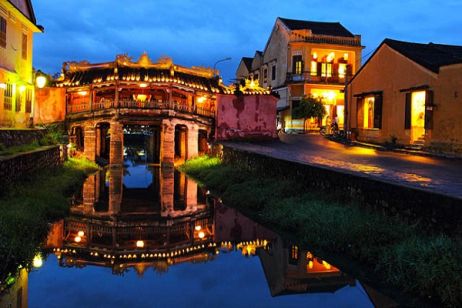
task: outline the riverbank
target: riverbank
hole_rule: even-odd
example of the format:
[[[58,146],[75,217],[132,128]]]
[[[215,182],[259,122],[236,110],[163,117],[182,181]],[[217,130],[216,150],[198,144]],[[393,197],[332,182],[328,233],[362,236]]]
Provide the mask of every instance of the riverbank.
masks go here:
[[[329,253],[344,255],[372,269],[378,280],[383,280],[387,284],[400,289],[405,293],[431,299],[449,306],[460,306],[462,302],[462,249],[460,240],[440,234],[429,234],[421,230],[425,227],[417,224],[411,226],[393,218],[362,209],[353,202],[345,202],[340,194],[330,195],[322,191],[310,192],[296,179],[266,177],[238,167],[224,164],[217,158],[202,157],[186,162],[180,169],[200,181],[221,196],[226,205],[238,208],[262,223],[273,225],[290,233],[316,248]]]
[[[38,172],[8,188],[0,200],[0,292],[1,286],[8,276],[14,276],[19,267],[29,268],[31,261],[37,253],[40,243],[47,234],[49,222],[62,218],[67,214],[70,202],[69,198],[81,185],[86,176],[99,168],[93,163],[83,159],[69,159],[62,166]]]

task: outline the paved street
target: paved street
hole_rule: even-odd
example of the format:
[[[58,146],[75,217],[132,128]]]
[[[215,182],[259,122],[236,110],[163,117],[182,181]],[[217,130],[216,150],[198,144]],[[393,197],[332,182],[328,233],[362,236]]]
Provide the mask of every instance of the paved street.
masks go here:
[[[280,141],[256,143],[232,142],[225,142],[226,145],[241,149],[255,152],[278,158],[334,169],[367,177],[378,178],[384,181],[420,189],[428,190],[462,199],[462,160],[452,160],[381,151],[355,146],[348,146],[333,142],[316,135],[292,135],[280,134]]]

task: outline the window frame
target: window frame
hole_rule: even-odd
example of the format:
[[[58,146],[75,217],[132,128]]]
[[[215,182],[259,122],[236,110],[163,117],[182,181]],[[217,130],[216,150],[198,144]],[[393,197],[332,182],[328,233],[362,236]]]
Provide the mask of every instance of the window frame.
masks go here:
[[[0,15],[0,47],[5,48],[7,47],[7,30],[8,26],[7,20],[4,16]]]

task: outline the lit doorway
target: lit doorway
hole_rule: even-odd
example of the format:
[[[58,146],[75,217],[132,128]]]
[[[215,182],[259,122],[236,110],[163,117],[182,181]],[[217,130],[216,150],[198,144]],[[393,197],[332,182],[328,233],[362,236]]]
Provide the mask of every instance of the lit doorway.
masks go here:
[[[412,92],[411,101],[411,143],[415,143],[419,141],[424,141],[425,131],[425,109],[426,95],[426,91],[418,91],[416,92]]]

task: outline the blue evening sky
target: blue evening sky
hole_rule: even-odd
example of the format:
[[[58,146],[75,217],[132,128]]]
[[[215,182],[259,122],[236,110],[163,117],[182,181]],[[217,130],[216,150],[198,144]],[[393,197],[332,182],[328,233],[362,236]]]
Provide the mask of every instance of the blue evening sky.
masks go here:
[[[364,56],[372,52],[385,37],[425,43],[433,42],[462,45],[462,0],[435,1],[431,0],[387,1],[341,0],[337,1],[307,0],[284,1],[278,0],[229,1],[211,0],[131,0],[33,0],[37,22],[45,27],[45,33],[35,35],[34,66],[49,73],[59,72],[63,62],[86,60],[93,62],[113,61],[116,54],[127,53],[135,59],[145,50],[153,60],[164,55],[172,57],[175,63],[188,66],[199,65],[212,67],[217,60],[230,56],[233,60],[218,64],[226,83],[232,79],[241,56],[253,56],[256,49],[263,50],[277,16],[317,21],[338,21],[355,34],[361,34],[365,45]]]

